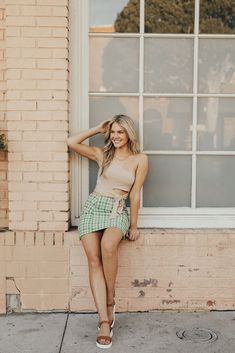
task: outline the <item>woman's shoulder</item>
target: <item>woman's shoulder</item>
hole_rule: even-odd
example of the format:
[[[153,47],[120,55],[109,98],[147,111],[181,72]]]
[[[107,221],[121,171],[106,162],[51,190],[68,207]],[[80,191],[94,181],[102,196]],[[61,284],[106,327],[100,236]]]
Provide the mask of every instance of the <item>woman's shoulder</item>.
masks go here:
[[[136,160],[136,161],[141,162],[145,162],[149,159],[148,158],[147,154],[146,154],[142,152],[138,153],[134,155]]]
[[[134,166],[135,171],[136,171],[138,167],[143,166],[143,167],[147,167],[148,163],[148,157],[145,153],[139,152],[141,153],[137,153],[132,155],[133,161],[135,163],[133,163],[135,167]]]

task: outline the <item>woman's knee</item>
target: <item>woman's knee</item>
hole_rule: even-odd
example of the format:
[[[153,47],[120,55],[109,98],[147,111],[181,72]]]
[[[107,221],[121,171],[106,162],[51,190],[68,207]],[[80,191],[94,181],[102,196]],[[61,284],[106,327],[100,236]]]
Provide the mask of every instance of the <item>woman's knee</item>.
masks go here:
[[[117,251],[118,245],[112,241],[112,239],[106,238],[104,240],[103,238],[101,242],[102,256],[109,256],[111,257],[115,255]]]
[[[92,269],[100,268],[98,267],[102,266],[102,261],[101,256],[94,254],[90,254],[88,257],[88,263],[89,267],[94,268]]]

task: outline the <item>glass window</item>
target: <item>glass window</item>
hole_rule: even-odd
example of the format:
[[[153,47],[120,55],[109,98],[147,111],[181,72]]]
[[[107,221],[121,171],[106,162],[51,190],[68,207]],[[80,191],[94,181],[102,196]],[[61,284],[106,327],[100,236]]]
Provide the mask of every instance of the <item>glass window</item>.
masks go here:
[[[200,0],[200,33],[221,34],[235,34],[235,4],[234,0],[228,0],[224,1],[218,0]]]
[[[191,39],[155,38],[145,38],[145,49],[144,86],[145,92],[156,93],[183,93],[192,92],[193,64],[193,42]]]
[[[194,0],[179,1],[171,0],[145,0],[145,32],[148,33],[193,33],[194,29]]]
[[[144,103],[144,120],[143,124],[144,134],[143,140],[144,142],[144,150],[191,150],[192,120],[192,98],[187,98],[158,97],[154,98],[145,98]]]
[[[90,37],[90,92],[134,92],[138,91],[139,79],[139,42],[137,38],[116,38],[94,37]]]
[[[235,93],[235,39],[226,39],[228,38],[220,39],[213,39],[199,39],[199,57],[198,61],[199,71],[199,93]]]
[[[151,155],[149,158],[149,172],[144,187],[144,199],[143,205],[146,207],[184,207],[182,206],[190,207],[191,191],[191,156],[174,156],[170,155],[164,156],[155,156]]]
[[[191,209],[186,211],[196,216],[198,207],[235,207],[235,193],[233,185],[235,178],[235,37],[230,35],[235,33],[235,0],[181,0],[119,0],[89,0],[89,7],[89,122],[90,126],[97,125],[101,121],[117,114],[126,114],[134,119],[142,150],[149,155],[149,172],[143,190],[141,201],[141,207],[167,208],[167,212],[177,213],[169,208],[178,208],[180,213],[183,206]],[[94,190],[98,168],[95,162],[89,161],[89,191]],[[103,135],[97,135],[90,139],[90,145],[103,146]]]
[[[98,171],[99,168],[97,163],[95,161],[89,160],[89,193],[90,193],[94,190],[96,183]]]
[[[207,98],[198,98],[198,113],[197,136],[197,140],[198,150],[221,150],[223,151],[228,150],[235,151],[235,98],[226,98],[211,97]]]
[[[134,0],[130,1],[126,0],[90,0],[89,5],[89,14],[90,32],[114,32],[131,33],[135,33],[139,32],[139,0]]]
[[[235,174],[235,156],[198,156],[197,167],[197,207],[235,207],[235,190],[234,186]]]

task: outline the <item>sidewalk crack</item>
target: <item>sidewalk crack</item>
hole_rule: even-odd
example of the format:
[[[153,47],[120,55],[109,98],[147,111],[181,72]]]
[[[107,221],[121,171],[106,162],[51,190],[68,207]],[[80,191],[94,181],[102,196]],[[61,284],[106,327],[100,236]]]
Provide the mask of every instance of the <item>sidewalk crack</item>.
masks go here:
[[[67,315],[64,328],[61,340],[59,351],[58,353],[61,353],[62,348],[65,334],[67,327],[68,320],[70,312],[69,310],[67,313]]]

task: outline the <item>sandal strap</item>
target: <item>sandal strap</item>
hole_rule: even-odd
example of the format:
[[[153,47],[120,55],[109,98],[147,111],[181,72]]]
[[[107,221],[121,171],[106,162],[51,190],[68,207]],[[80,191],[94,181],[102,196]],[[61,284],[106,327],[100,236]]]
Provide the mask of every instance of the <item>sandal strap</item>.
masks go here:
[[[100,326],[104,323],[108,323],[110,325],[109,321],[105,320],[104,320],[100,322],[99,321],[99,326]]]
[[[111,307],[112,305],[112,307],[116,304],[114,299],[113,302],[109,304],[106,305],[109,307]]]

